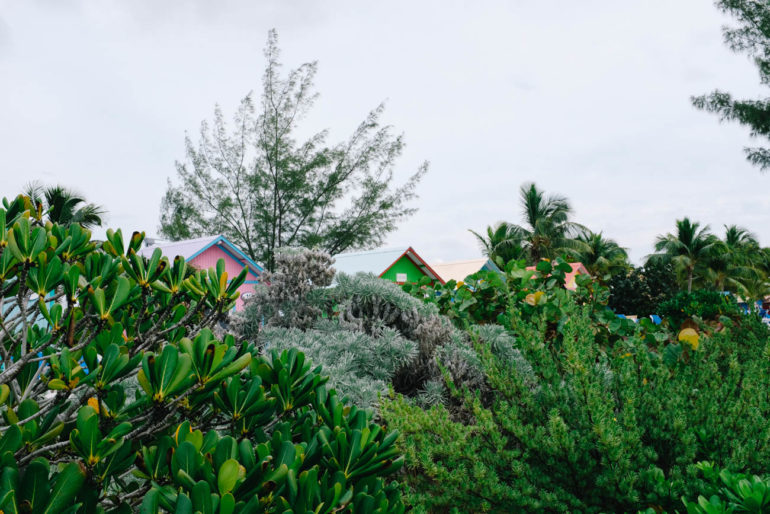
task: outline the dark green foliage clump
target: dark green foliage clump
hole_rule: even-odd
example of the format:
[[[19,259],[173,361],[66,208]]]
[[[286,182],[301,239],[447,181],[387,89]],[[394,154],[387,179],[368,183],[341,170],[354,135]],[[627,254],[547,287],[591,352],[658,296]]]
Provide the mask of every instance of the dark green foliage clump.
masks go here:
[[[608,283],[609,293],[608,306],[617,313],[644,317],[654,314],[658,314],[658,306],[675,294],[678,290],[675,272],[670,264],[658,261],[653,259],[647,262],[643,267],[633,268],[626,273],[617,274],[612,276]]]
[[[569,316],[560,335],[551,333],[544,318],[523,321],[516,311],[510,312],[514,346],[526,364],[497,356],[485,344],[476,344],[489,391],[480,396],[473,390],[448,381],[453,396],[464,408],[456,412],[439,405],[425,410],[396,395],[383,405],[383,416],[390,427],[401,430],[408,466],[409,501],[420,511],[443,511],[460,505],[472,512],[633,512],[650,507],[671,512],[682,507],[681,496],[694,497],[705,487],[695,465],[702,460],[711,460],[724,467],[751,473],[766,473],[770,457],[770,401],[765,393],[770,387],[770,375],[766,372],[770,350],[767,328],[752,319],[703,340],[696,351],[683,343],[673,359],[664,355],[670,346],[638,333],[608,347],[597,343],[593,321],[584,307],[565,308]]]
[[[709,290],[696,290],[690,293],[681,291],[668,300],[660,304],[658,308],[658,314],[668,319],[673,328],[679,327],[684,320],[695,317],[709,321],[719,321],[721,316],[737,318],[740,314],[735,298],[731,295]]]

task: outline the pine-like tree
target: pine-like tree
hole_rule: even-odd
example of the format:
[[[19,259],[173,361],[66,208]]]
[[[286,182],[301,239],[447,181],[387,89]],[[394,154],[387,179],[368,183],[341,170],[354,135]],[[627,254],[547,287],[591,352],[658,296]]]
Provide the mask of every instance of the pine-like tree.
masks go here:
[[[279,248],[300,246],[323,249],[333,255],[350,248],[376,246],[403,220],[416,210],[407,205],[415,196],[415,187],[427,169],[426,162],[400,187],[393,184],[393,168],[404,147],[402,136],[393,134],[390,127],[381,125],[382,105],[372,110],[347,141],[328,145],[326,131],[319,132],[302,141],[297,139],[299,122],[311,108],[318,95],[312,89],[318,63],[306,63],[282,77],[276,31],[270,31],[265,52],[267,62],[260,99],[260,112],[255,111],[255,100],[250,93],[241,102],[230,128],[218,106],[212,124],[202,123],[198,146],[186,137],[186,162],[177,163],[178,186],[170,182],[161,207],[161,234],[173,240],[222,233],[242,247],[251,258],[263,262],[269,271],[275,270],[275,251]]]
[[[739,24],[735,27],[724,28],[724,38],[726,43],[733,51],[745,53],[753,58],[760,75],[760,80],[763,85],[770,85],[770,3],[763,0],[719,0],[715,3],[720,10],[735,17]],[[692,102],[697,108],[717,113],[722,120],[735,121],[750,128],[750,134],[755,137],[770,139],[770,99],[741,100],[735,99],[727,92],[717,90],[707,95],[693,97]],[[747,159],[763,171],[770,169],[770,149],[765,147],[745,148]]]

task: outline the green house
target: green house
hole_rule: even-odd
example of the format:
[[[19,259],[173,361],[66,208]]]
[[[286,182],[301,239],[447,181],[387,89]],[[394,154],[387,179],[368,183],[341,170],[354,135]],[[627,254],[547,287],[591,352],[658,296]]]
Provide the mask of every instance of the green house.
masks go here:
[[[339,254],[334,256],[335,261],[334,268],[339,272],[352,275],[360,272],[371,273],[385,279],[399,284],[419,282],[425,276],[444,285],[444,280],[422,259],[412,247],[393,249],[383,249]]]

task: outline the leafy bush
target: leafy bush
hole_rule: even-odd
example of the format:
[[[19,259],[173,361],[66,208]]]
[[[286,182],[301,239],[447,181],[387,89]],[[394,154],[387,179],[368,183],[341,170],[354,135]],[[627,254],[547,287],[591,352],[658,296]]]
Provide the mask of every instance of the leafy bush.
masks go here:
[[[733,296],[710,290],[696,290],[690,293],[681,291],[668,300],[659,305],[658,311],[661,316],[668,319],[674,328],[679,327],[686,319],[699,318],[703,320],[718,321],[721,316],[726,316],[736,318],[740,316],[740,311]]]
[[[548,331],[560,334],[575,304],[587,307],[599,343],[607,345],[635,332],[636,326],[632,321],[618,318],[607,306],[608,289],[587,275],[577,275],[576,280],[577,289],[573,291],[565,289],[565,278],[571,267],[560,257],[551,262],[544,260],[539,262],[535,270],[527,270],[524,262],[509,262],[503,274],[495,272],[479,272],[458,283],[451,281],[444,285],[426,283],[403,285],[404,289],[415,297],[434,305],[460,328],[469,329],[477,325],[496,324],[511,329],[511,313],[525,320],[540,319],[545,321]]]
[[[766,393],[770,385],[770,377],[766,372],[770,350],[767,329],[753,319],[704,339],[696,350],[683,342],[671,359],[669,347],[643,328],[606,346],[599,337],[590,306],[563,306],[567,318],[560,332],[550,331],[547,312],[528,319],[514,307],[510,312],[508,343],[519,355],[506,358],[483,343],[475,344],[488,390],[482,392],[454,383],[447,374],[447,384],[462,410],[436,405],[426,409],[397,394],[382,405],[383,420],[403,434],[401,444],[407,458],[408,501],[419,511],[443,511],[462,505],[465,510],[477,512],[581,512],[634,511],[652,506],[657,512],[682,508],[681,496],[694,497],[705,486],[694,465],[707,458],[729,469],[744,469],[749,473],[765,472],[770,462],[770,403]]]
[[[64,227],[44,222],[27,197],[19,197],[0,209],[0,358],[0,510],[7,512],[131,512],[145,499],[143,512],[259,512],[294,509],[328,512],[343,508],[367,512],[397,512],[403,509],[396,486],[384,484],[382,477],[397,470],[401,462],[393,445],[396,436],[371,423],[371,414],[346,405],[325,389],[325,379],[296,350],[262,357],[255,347],[228,336],[217,342],[208,328],[225,316],[235,301],[246,271],[229,280],[222,261],[212,270],[193,270],[180,257],[171,262],[157,251],[148,259],[136,254],[144,235],[135,233],[126,246],[120,232],[108,231],[104,243],[92,242],[90,232],[75,224]]]
[[[563,259],[559,257],[553,261],[541,260],[533,270],[527,269],[524,261],[510,261],[503,272],[483,271],[471,275],[461,282],[450,281],[445,284],[430,284],[426,281],[416,284],[407,284],[402,287],[412,295],[438,307],[440,312],[454,321],[457,326],[467,328],[473,325],[493,323],[506,325],[510,309],[516,309],[526,318],[535,315],[540,316],[544,314],[551,321],[557,322],[563,319],[563,305],[576,302],[591,307],[592,312],[606,311],[607,289],[587,275],[576,275],[576,292],[565,289],[566,274],[573,268]]]
[[[688,514],[717,514],[739,512],[764,513],[770,512],[770,479],[766,476],[748,475],[741,473],[733,473],[726,469],[720,471],[719,467],[709,462],[701,462],[696,466],[703,474],[707,482],[704,492],[708,497],[699,494],[696,502],[683,498]]]

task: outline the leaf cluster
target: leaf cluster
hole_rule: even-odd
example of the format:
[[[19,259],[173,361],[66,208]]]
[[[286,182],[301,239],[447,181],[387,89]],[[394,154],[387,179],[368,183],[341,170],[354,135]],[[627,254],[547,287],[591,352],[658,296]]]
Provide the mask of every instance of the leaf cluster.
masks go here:
[[[157,250],[148,258],[138,254],[144,235],[135,232],[127,242],[120,231],[107,230],[107,240],[96,243],[80,224],[59,225],[43,219],[29,197],[20,196],[0,207],[0,498],[0,509],[5,512],[129,512],[143,504],[143,512],[271,512],[289,509],[329,512],[343,508],[368,512],[399,512],[399,490],[381,479],[401,466],[392,444],[396,436],[371,423],[371,415],[336,399],[336,393],[326,390],[326,379],[296,350],[264,356],[254,347],[228,335],[217,341],[209,328],[226,317],[235,302],[246,271],[229,278],[222,261],[210,270],[192,269],[181,256],[170,260]]]

